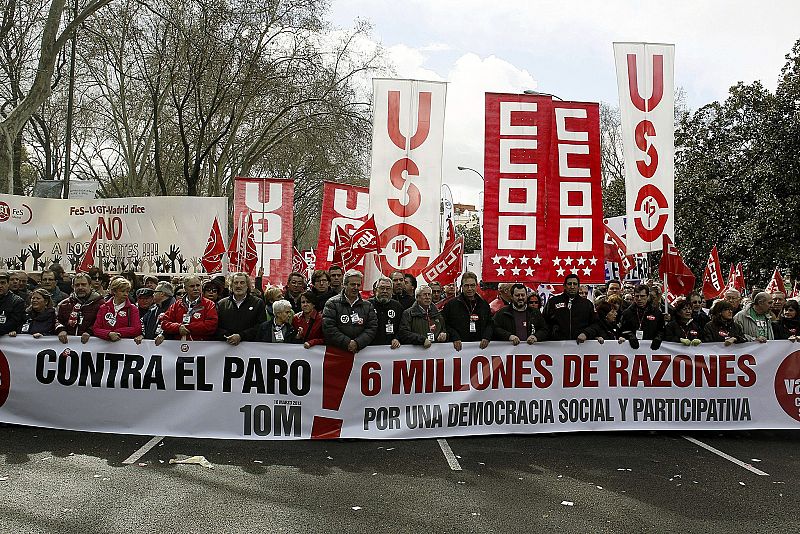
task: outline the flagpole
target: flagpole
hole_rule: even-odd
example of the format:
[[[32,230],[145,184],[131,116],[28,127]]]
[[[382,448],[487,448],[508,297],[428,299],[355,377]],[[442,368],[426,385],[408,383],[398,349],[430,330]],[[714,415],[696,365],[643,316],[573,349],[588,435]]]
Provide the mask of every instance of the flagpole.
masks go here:
[[[262,216],[262,235],[260,239],[261,243],[260,264],[260,270],[264,271],[263,270],[264,266],[264,244],[263,227],[265,215],[265,207],[264,194],[261,190],[260,195],[262,210],[261,214]],[[266,179],[262,177],[262,186],[266,186]]]
[[[662,273],[663,279],[663,290],[664,290],[662,294],[664,302],[664,313],[667,314],[668,312],[668,304],[666,295],[667,289],[667,275],[666,273]]]

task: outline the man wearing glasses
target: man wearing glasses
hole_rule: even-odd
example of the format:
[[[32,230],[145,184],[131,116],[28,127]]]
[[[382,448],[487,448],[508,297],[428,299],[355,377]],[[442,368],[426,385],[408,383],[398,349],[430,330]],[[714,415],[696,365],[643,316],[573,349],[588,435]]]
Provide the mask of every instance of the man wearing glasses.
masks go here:
[[[705,328],[705,326],[710,320],[710,318],[703,308],[705,303],[703,297],[698,292],[694,291],[689,294],[689,300],[692,311],[692,319],[697,322],[701,329]]]
[[[550,340],[574,340],[581,342],[586,340],[586,335],[581,332],[592,324],[595,316],[594,307],[589,300],[579,295],[580,282],[579,278],[574,272],[565,277],[563,293],[552,297],[547,301],[543,314],[550,328]]]

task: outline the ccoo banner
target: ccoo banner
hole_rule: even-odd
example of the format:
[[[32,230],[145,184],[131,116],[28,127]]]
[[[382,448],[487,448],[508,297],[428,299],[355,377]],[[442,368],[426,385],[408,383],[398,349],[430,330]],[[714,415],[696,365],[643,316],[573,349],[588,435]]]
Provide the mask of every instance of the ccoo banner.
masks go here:
[[[366,287],[381,274],[388,276],[397,269],[418,276],[439,253],[441,169],[446,91],[446,83],[411,80],[373,79],[374,101],[372,155],[370,187],[370,211],[380,232],[381,253],[368,255],[365,263]]]
[[[667,235],[674,243],[674,44],[614,43],[614,50],[619,94],[625,168],[626,202],[626,213],[632,224],[627,233],[627,248],[629,254],[657,251],[662,250],[662,236]]]
[[[39,272],[52,263],[59,263],[68,271],[75,271],[83,259],[96,231],[99,238],[93,243],[95,264],[107,272],[118,272],[131,269],[140,273],[174,274],[203,272],[201,261],[215,218],[221,223],[223,233],[227,230],[227,199],[198,197],[138,197],[90,200],[41,198],[7,195],[0,195],[0,263],[5,268]]]
[[[437,344],[426,350],[419,347],[368,347],[355,355],[331,348],[248,343],[233,347],[225,343],[168,341],[156,348],[150,340],[137,345],[128,339],[113,343],[93,339],[84,345],[63,345],[54,339],[17,338],[0,340],[0,422],[86,431],[191,437],[258,439],[348,438],[395,439],[566,431],[800,429],[800,350],[788,340],[726,346],[710,343],[690,348],[665,342],[656,353],[613,343],[546,342],[532,346],[493,342],[484,351],[475,343],[465,343],[458,353],[448,344]]]

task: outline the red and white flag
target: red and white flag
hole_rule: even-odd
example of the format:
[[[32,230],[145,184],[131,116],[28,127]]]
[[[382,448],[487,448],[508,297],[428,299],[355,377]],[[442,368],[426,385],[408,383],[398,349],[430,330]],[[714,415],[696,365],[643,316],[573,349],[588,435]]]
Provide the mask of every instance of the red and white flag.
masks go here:
[[[456,238],[455,229],[452,217],[447,217],[447,225],[445,242],[443,248],[447,248]]]
[[[316,256],[315,268],[326,270],[333,263],[336,233],[340,227],[349,232],[359,227],[367,218],[369,209],[369,189],[344,183],[324,181],[323,186],[323,193],[320,228]]]
[[[793,289],[789,298],[796,298],[800,296],[800,283],[796,280],[793,285]]]
[[[292,269],[294,272],[298,272],[306,276],[309,266],[305,259],[299,250],[295,247],[293,247],[293,258]]]
[[[593,103],[563,102],[542,95],[519,95],[487,93],[485,117],[485,187],[483,227],[483,280],[503,282],[541,282],[561,284],[566,274],[575,273],[586,283],[604,283],[604,244],[600,164],[599,106]]]
[[[607,222],[604,218],[604,254],[605,260],[619,265],[619,278],[624,279],[627,273],[635,267],[635,261],[633,257],[627,255],[627,251],[626,246],[622,239],[608,226]]]
[[[86,272],[95,265],[95,250],[97,241],[101,231],[100,225],[98,225],[93,234],[89,244],[86,250],[83,258],[76,272]]]
[[[436,257],[422,273],[423,279],[428,282],[437,281],[443,286],[454,283],[463,270],[463,254],[464,250],[463,241],[463,235],[449,242],[440,255]]]
[[[786,288],[785,283],[781,274],[777,266],[774,271],[771,279],[765,290],[766,292],[771,293],[780,292],[786,295]]]
[[[613,43],[619,94],[624,159],[625,163],[626,210],[628,218],[627,246],[629,254],[656,251],[660,248],[662,234],[674,239],[674,45],[643,43]]]
[[[349,238],[349,251],[341,256],[344,262],[343,268],[346,270],[354,268],[367,253],[380,253],[379,235],[374,218],[374,216],[370,216]]]
[[[285,283],[292,268],[292,252],[294,182],[290,180],[236,177],[234,184],[233,221],[251,220],[248,232],[239,237],[240,243],[244,236],[248,240],[245,251],[251,250],[248,236],[252,235],[252,249],[256,255],[255,266],[263,267],[267,283],[281,284]],[[248,265],[252,261],[249,255],[243,259],[242,266]],[[235,236],[242,232],[234,232]]]
[[[236,227],[228,249],[229,261],[231,270],[239,272],[245,272],[254,276],[258,261],[254,233],[252,214],[248,214],[246,218],[240,217],[239,225]]]
[[[739,262],[736,267],[735,288],[741,292],[745,292],[746,288],[746,283],[743,272],[743,267],[741,262]]]
[[[216,273],[222,270],[223,263],[222,259],[226,251],[226,249],[221,231],[217,217],[215,217],[210,231],[205,250],[201,259],[201,263],[206,273]]]
[[[365,287],[369,286],[381,273],[388,277],[395,269],[417,276],[425,269],[436,255],[440,244],[440,211],[444,118],[447,87],[445,83],[414,80],[373,79],[374,98],[372,152],[370,190],[370,212],[380,230],[380,252],[365,257]]]
[[[703,295],[705,299],[712,300],[720,297],[725,290],[718,253],[716,245],[714,245],[710,253],[703,276]]]
[[[670,293],[675,296],[685,296],[694,289],[696,281],[696,277],[685,263],[678,250],[667,235],[663,235],[663,252],[659,268],[659,272],[666,281]],[[665,294],[668,288],[665,287]]]

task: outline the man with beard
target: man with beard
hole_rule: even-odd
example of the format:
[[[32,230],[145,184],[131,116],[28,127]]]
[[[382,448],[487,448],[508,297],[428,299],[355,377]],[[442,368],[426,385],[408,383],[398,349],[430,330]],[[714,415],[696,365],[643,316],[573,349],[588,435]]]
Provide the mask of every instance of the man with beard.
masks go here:
[[[391,278],[393,285],[393,298],[401,304],[404,310],[409,308],[414,304],[415,300],[412,296],[406,293],[405,288],[405,275],[400,271],[396,271],[391,274]]]
[[[564,291],[559,295],[553,296],[547,302],[543,314],[544,318],[550,329],[550,339],[555,340],[575,340],[579,342],[585,341],[587,338],[583,331],[594,323],[595,314],[593,305],[588,299],[578,296],[580,284],[577,274],[571,273],[566,276],[564,282]]]
[[[92,328],[95,322],[97,313],[103,301],[102,297],[98,292],[91,290],[91,280],[88,274],[80,273],[75,276],[72,283],[73,293],[58,305],[56,311],[56,332],[60,341],[65,344],[68,342],[68,335],[80,335],[82,343],[86,343],[93,334]]]
[[[163,334],[158,335],[155,340],[156,345],[160,345],[167,335],[174,339],[178,338],[197,341],[211,340],[216,332],[218,321],[218,315],[215,303],[201,295],[201,282],[199,276],[191,275],[184,280],[185,297],[176,301],[167,311],[162,318],[161,323]]]
[[[393,286],[392,281],[388,278],[382,277],[377,280],[375,288],[375,296],[368,301],[372,304],[377,314],[377,329],[375,337],[370,345],[391,345],[392,350],[400,347],[399,334],[399,329],[400,321],[403,311],[402,305],[396,300],[392,298]]]
[[[486,349],[493,335],[492,318],[488,303],[477,294],[478,279],[475,273],[467,271],[461,277],[461,291],[460,295],[448,301],[443,310],[445,322],[449,336],[453,343],[454,348],[459,352],[462,348],[462,342],[480,342],[480,349]]]
[[[248,273],[238,272],[231,275],[229,283],[231,294],[217,302],[218,313],[218,327],[216,336],[218,340],[223,340],[232,345],[238,345],[242,338],[255,335],[259,324],[267,321],[264,301],[250,293],[250,283]]]
[[[665,322],[664,314],[661,310],[650,303],[650,289],[645,285],[641,284],[634,287],[634,303],[621,315],[620,328],[624,336],[630,340],[653,340],[651,347],[657,349],[664,334]]]
[[[516,346],[523,340],[529,344],[546,340],[548,336],[547,324],[538,309],[529,307],[527,303],[527,290],[523,284],[516,283],[511,286],[512,303],[500,309],[494,316],[494,335],[496,340],[508,341]]]
[[[25,303],[20,297],[10,290],[10,275],[6,272],[0,272],[0,336],[13,332],[19,331],[26,318]]]
[[[159,282],[156,286],[153,295],[153,304],[147,312],[142,316],[143,330],[143,338],[153,340],[162,332],[160,325],[161,317],[175,301],[173,285],[168,282]]]

